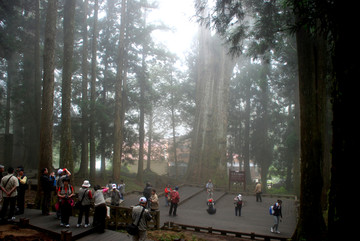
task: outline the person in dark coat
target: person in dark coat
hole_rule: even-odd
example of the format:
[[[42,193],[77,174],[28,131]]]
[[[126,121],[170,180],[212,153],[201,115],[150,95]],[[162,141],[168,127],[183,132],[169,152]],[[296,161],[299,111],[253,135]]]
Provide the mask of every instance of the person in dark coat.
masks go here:
[[[40,182],[42,189],[43,193],[42,210],[42,215],[48,215],[50,214],[49,209],[51,201],[51,192],[52,192],[55,179],[55,175],[53,171],[49,176],[48,168],[43,168],[41,172]]]

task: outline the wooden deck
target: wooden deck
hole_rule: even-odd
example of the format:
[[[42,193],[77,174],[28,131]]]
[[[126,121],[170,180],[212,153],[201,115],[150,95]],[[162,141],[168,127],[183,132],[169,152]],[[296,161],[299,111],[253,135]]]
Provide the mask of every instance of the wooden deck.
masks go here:
[[[82,227],[76,228],[77,221],[77,217],[71,216],[70,219],[70,228],[60,227],[60,220],[57,219],[55,213],[51,213],[48,217],[41,214],[41,210],[35,209],[25,209],[25,213],[22,215],[16,217],[16,222],[19,222],[20,225],[30,226],[30,227],[50,235],[56,240],[116,240],[132,240],[131,236],[125,233],[107,230],[103,233],[97,233],[92,226],[86,228]],[[92,217],[90,217],[90,223],[92,223]],[[84,218],[83,221],[84,224]]]

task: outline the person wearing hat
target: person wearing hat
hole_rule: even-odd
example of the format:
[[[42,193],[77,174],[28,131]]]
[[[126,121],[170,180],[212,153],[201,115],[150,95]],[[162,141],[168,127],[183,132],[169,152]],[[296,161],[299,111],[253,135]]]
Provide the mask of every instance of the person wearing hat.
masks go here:
[[[79,202],[80,200],[80,206],[79,210],[78,221],[76,227],[80,227],[82,222],[82,217],[84,213],[85,218],[85,222],[84,226],[85,228],[89,227],[89,215],[90,207],[92,196],[91,190],[89,189],[90,187],[91,186],[89,181],[87,180],[85,180],[79,190],[78,197]]]
[[[53,171],[49,176],[48,168],[43,168],[41,171],[40,184],[42,188],[43,193],[42,210],[42,215],[49,215],[49,209],[51,201],[51,194],[53,186],[54,181],[55,179]]]
[[[139,200],[139,204],[133,207],[132,212],[132,220],[133,224],[137,225],[138,223],[138,229],[139,231],[137,235],[133,235],[133,240],[140,241],[145,241],[147,237],[147,221],[151,220],[152,217],[149,211],[146,207],[147,207],[147,201],[146,197],[141,197]]]
[[[120,198],[121,196],[120,192],[117,188],[117,185],[116,184],[112,184],[111,189],[110,191],[109,189],[109,195],[111,199],[111,205],[118,206],[119,206],[120,202]]]
[[[242,199],[242,195],[241,194],[237,194],[239,195],[234,198],[235,211],[235,215],[236,217],[238,213],[240,218],[241,214],[242,204],[243,203]]]
[[[216,213],[215,202],[213,199],[214,198],[209,198],[207,202],[207,206],[208,206],[207,212],[210,214],[214,214]]]
[[[178,187],[175,187],[175,191],[174,189],[170,194],[170,203],[171,201],[169,212],[169,216],[174,215],[172,216],[176,216],[177,208],[180,198],[178,191]]]

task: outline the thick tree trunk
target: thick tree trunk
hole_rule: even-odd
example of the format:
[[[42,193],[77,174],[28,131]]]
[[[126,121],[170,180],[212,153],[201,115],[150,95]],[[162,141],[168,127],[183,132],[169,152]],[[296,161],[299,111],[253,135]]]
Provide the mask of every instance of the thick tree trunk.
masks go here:
[[[62,85],[62,101],[61,132],[60,155],[60,167],[67,168],[72,172],[74,167],[72,152],[71,118],[70,112],[71,110],[71,96],[72,70],[72,66],[74,43],[74,26],[75,6],[76,0],[66,0],[64,7],[64,41],[63,62]],[[73,178],[73,174],[71,177]]]
[[[321,47],[322,40],[318,38],[312,38],[306,29],[302,28],[297,31],[297,42],[299,70],[300,115],[301,135],[301,174],[300,205],[299,218],[296,230],[293,236],[293,240],[324,240],[325,224],[322,214],[321,199],[321,193],[323,184],[322,175],[323,153],[323,145],[322,132],[324,123],[323,116],[324,111],[322,106],[324,95],[323,89],[325,86],[325,79],[323,73],[324,70],[321,64],[323,56],[321,51]]]
[[[48,4],[46,17],[45,32],[44,54],[43,61],[44,63],[43,80],[42,109],[41,114],[40,137],[40,159],[38,165],[38,184],[40,176],[41,169],[46,168],[49,170],[51,170],[53,158],[52,157],[53,129],[53,120],[54,86],[54,79],[55,57],[56,28],[57,10],[57,1],[50,1]],[[40,200],[41,191],[41,185],[38,185],[37,200]]]
[[[201,183],[210,178],[213,179],[223,180],[226,173],[226,144],[227,122],[227,114],[229,83],[231,75],[235,62],[227,55],[227,51],[221,44],[220,40],[216,37],[211,37],[209,30],[204,27],[200,29],[199,49],[198,72],[196,86],[196,105],[195,124],[193,132],[189,166],[187,175],[189,181]]]

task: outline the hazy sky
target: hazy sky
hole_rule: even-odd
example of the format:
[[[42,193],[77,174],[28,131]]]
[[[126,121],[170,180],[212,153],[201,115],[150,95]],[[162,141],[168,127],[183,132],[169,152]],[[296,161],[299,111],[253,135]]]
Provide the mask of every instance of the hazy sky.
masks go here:
[[[150,12],[148,16],[150,21],[162,21],[166,25],[173,29],[173,31],[155,31],[153,35],[154,40],[162,43],[167,46],[170,51],[178,54],[180,58],[183,58],[185,53],[190,47],[193,41],[194,35],[197,30],[197,24],[193,17],[195,13],[194,6],[194,0],[156,0],[159,4],[159,8]]]

